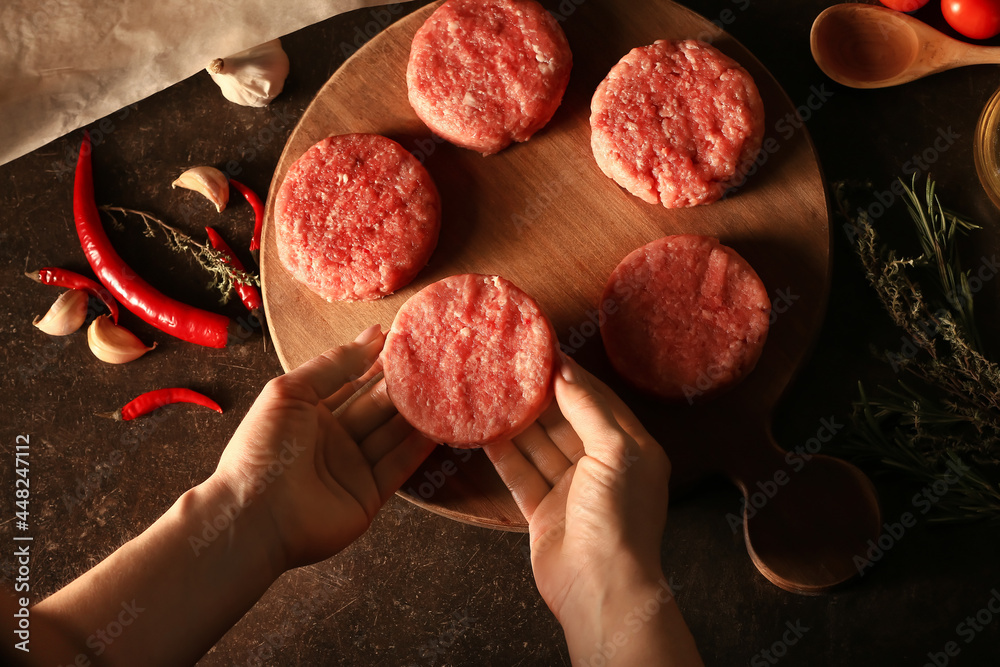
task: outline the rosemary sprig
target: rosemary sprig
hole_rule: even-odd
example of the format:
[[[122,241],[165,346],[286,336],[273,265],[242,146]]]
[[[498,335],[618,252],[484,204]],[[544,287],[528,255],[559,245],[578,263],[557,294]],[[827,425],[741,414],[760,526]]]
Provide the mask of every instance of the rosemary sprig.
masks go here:
[[[242,283],[259,286],[260,282],[258,276],[235,268],[230,264],[226,255],[207,244],[199,243],[182,231],[143,211],[111,206],[101,206],[100,210],[106,213],[116,228],[123,229],[123,224],[114,216],[115,212],[124,216],[138,216],[145,225],[144,235],[151,238],[155,237],[158,230],[164,234],[168,247],[177,252],[190,252],[201,266],[211,273],[213,278],[208,285],[209,289],[218,289],[221,294],[220,303],[224,304],[228,302],[234,292],[236,284]]]
[[[843,448],[852,457],[881,464],[885,469],[900,472],[913,480],[946,490],[935,504],[934,521],[959,521],[985,519],[1000,524],[1000,367],[987,356],[975,323],[969,272],[962,269],[957,249],[958,234],[979,228],[941,205],[932,180],[928,176],[922,198],[918,196],[915,175],[908,187],[903,181],[904,199],[923,252],[908,259],[883,246],[865,209],[859,209],[851,215],[845,183],[834,184],[834,194],[841,214],[850,222],[853,242],[868,279],[894,323],[902,329],[911,352],[905,355],[889,355],[890,364],[904,377],[870,397],[859,385],[859,400],[854,403],[852,436]]]

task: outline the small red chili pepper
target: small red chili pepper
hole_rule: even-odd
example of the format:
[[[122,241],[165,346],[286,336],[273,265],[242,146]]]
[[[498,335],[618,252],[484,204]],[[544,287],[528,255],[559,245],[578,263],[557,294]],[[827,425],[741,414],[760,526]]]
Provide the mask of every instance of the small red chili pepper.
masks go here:
[[[236,269],[245,272],[244,266],[223,238],[212,227],[205,227],[211,246],[220,252],[226,257],[225,261]],[[253,315],[259,319],[259,310],[263,305],[260,293],[255,286],[240,282],[236,284],[236,289],[244,305]]]
[[[230,178],[229,183],[239,191],[253,208],[255,216],[255,221],[253,237],[249,248],[255,260],[259,262],[258,257],[259,253],[262,228],[264,217],[264,206],[262,201],[250,188],[236,180]]]
[[[91,144],[89,134],[85,132],[79,155],[74,184],[74,217],[82,248],[96,276],[121,303],[146,322],[169,334],[186,341],[210,347],[222,348],[227,345],[230,321],[227,317],[187,305],[164,295],[136,274],[118,255],[104,230],[95,201],[91,157]]]
[[[50,267],[46,267],[36,271],[24,273],[26,276],[37,282],[47,285],[58,286],[73,289],[79,289],[102,301],[109,310],[113,320],[117,325],[119,314],[118,304],[107,289],[90,279],[77,273],[65,269]]]
[[[120,421],[128,421],[144,415],[166,405],[180,402],[191,403],[207,407],[221,414],[223,410],[216,402],[204,395],[186,388],[165,388],[143,393],[113,413],[98,415]]]

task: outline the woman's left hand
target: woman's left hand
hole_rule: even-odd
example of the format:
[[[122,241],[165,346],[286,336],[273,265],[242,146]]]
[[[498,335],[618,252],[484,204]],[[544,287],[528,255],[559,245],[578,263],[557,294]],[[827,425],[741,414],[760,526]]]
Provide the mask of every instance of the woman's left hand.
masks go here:
[[[267,511],[253,513],[266,518],[284,556],[283,569],[314,563],[337,553],[365,532],[380,508],[437,445],[414,430],[395,409],[387,395],[384,379],[338,411],[355,392],[382,369],[378,357],[385,339],[377,325],[362,332],[354,342],[329,351],[294,370],[268,382],[225,449],[218,467],[209,482],[225,485],[242,508],[254,503]]]

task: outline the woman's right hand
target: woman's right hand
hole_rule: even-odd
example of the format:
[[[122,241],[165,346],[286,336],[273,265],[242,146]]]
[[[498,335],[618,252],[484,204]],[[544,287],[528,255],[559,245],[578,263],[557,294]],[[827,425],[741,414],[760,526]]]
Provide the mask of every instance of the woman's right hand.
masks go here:
[[[534,424],[514,439],[485,447],[487,453],[529,523],[532,567],[540,594],[563,626],[574,664],[606,664],[680,665],[701,664],[692,638],[682,618],[660,566],[660,548],[667,512],[670,463],[661,447],[645,430],[634,415],[610,389],[565,356],[555,382],[555,404]]]

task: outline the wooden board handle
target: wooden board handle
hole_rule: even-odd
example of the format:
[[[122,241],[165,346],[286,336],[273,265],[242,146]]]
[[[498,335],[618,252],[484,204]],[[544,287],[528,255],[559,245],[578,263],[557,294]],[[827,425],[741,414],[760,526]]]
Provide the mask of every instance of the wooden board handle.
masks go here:
[[[801,594],[819,594],[847,581],[860,573],[859,563],[864,563],[868,551],[881,534],[881,516],[874,485],[858,468],[840,459],[825,455],[788,454],[779,448],[768,428],[749,436],[746,449],[747,455],[730,474],[744,496],[743,524],[746,547],[756,567],[770,581],[784,590]]]

